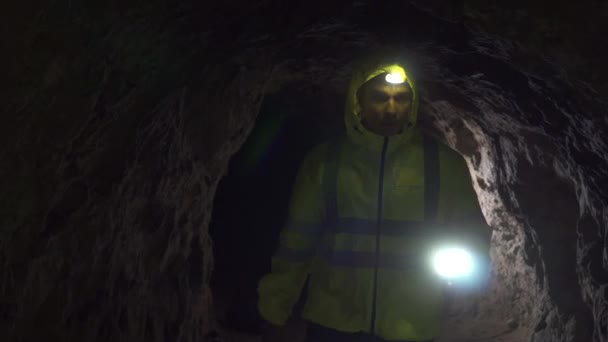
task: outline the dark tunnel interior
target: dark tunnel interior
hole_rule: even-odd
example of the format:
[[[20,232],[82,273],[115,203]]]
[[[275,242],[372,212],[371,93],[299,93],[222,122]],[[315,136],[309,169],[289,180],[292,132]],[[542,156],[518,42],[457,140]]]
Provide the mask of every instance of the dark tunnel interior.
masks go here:
[[[270,259],[277,246],[279,233],[285,222],[294,179],[304,155],[314,146],[343,132],[344,95],[306,84],[294,83],[285,86],[277,92],[265,96],[253,129],[240,150],[232,157],[226,174],[219,184],[214,201],[214,207],[210,228],[210,235],[213,240],[215,265],[211,285],[220,314],[220,323],[234,329],[259,333],[261,324],[256,304],[257,296],[257,281],[270,270]]]

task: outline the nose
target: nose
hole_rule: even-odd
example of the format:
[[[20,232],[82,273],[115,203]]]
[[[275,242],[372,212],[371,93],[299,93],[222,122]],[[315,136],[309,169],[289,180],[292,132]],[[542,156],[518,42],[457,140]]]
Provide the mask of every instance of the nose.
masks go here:
[[[392,115],[396,114],[397,110],[397,106],[395,101],[393,98],[389,98],[386,109],[386,113],[388,114],[392,114]]]

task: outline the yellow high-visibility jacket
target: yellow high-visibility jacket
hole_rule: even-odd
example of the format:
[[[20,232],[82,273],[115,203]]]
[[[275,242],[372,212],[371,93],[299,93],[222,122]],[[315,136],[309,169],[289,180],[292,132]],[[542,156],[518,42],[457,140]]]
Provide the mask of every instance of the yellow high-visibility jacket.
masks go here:
[[[413,91],[413,103],[408,124],[400,134],[386,138],[366,130],[360,120],[356,91],[367,80],[394,67],[396,63],[378,63],[364,67],[353,76],[347,100],[345,117],[347,137],[316,146],[304,159],[295,182],[287,222],[281,233],[278,250],[272,260],[272,272],[261,279],[258,288],[260,314],[270,322],[281,326],[286,322],[308,279],[307,297],[302,313],[303,319],[344,332],[371,332],[387,340],[424,340],[433,338],[437,332],[442,301],[443,284],[431,270],[428,252],[441,238],[450,235],[463,238],[487,255],[487,240],[470,234],[485,225],[485,221],[471,222],[470,217],[482,217],[465,162],[456,152],[423,136],[415,126],[418,102],[416,89],[408,74],[407,80]]]

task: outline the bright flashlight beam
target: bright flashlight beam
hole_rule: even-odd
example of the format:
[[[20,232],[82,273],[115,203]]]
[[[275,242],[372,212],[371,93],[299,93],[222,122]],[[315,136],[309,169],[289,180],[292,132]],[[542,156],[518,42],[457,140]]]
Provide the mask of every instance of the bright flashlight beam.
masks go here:
[[[464,249],[460,248],[446,248],[440,250],[434,255],[433,264],[435,270],[442,278],[451,279],[461,278],[469,276],[473,273],[474,264],[472,255]]]

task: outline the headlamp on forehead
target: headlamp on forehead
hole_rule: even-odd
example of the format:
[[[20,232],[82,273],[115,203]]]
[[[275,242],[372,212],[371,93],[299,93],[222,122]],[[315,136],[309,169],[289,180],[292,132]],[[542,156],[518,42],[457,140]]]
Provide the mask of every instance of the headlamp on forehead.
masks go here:
[[[401,84],[405,82],[405,78],[402,76],[396,73],[390,73],[386,75],[385,79],[388,83],[395,84]]]
[[[391,84],[401,84],[405,82],[406,78],[405,71],[399,66],[395,65],[388,68],[385,78],[386,81]]]

